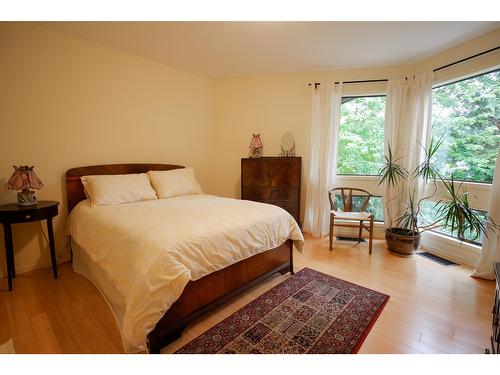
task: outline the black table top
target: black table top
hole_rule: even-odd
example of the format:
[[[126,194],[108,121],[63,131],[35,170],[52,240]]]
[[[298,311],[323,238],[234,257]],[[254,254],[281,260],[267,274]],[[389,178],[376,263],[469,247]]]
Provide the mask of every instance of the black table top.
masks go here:
[[[36,205],[24,206],[20,206],[16,203],[12,203],[1,205],[0,206],[0,211],[5,212],[12,212],[12,211],[16,212],[20,211],[25,212],[37,210],[59,205],[59,202],[55,201],[39,201]]]

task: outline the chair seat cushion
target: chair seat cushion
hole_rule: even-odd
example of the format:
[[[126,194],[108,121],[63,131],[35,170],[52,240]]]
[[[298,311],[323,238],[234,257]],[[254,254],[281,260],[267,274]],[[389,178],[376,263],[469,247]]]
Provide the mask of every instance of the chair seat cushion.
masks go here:
[[[346,212],[331,210],[331,213],[333,213],[336,219],[357,220],[366,220],[370,219],[370,213],[364,212]]]

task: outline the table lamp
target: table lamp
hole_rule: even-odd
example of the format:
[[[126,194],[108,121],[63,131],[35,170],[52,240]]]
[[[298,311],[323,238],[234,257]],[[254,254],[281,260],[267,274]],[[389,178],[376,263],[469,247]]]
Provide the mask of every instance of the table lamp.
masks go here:
[[[263,144],[260,138],[260,133],[258,134],[253,134],[252,132],[252,138],[249,147],[250,151],[250,155],[248,155],[252,158],[259,158],[262,156],[263,150]]]
[[[6,189],[18,191],[17,196],[19,206],[25,206],[36,205],[38,202],[34,192],[29,189],[40,189],[44,186],[42,182],[38,177],[33,170],[34,166],[18,166],[20,167],[12,166],[15,170],[13,174],[5,186]]]

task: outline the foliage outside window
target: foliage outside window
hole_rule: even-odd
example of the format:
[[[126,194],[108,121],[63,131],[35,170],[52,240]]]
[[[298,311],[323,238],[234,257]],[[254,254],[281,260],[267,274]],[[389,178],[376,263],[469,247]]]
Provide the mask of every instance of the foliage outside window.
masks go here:
[[[342,99],[339,135],[338,153],[337,174],[342,175],[378,175],[378,172],[382,165],[384,148],[384,140],[385,108],[386,100],[385,96],[375,96],[373,97],[346,97]]]
[[[484,233],[476,234],[469,230],[465,232],[461,239],[456,232],[457,231],[452,231],[447,228],[440,227],[433,230],[437,232],[449,236],[457,238],[463,241],[468,242],[479,245],[483,244],[484,237]],[[430,201],[423,201],[421,207],[422,211],[422,215],[425,219],[426,222],[432,222],[436,221],[439,217],[438,208],[439,210],[439,204],[436,205],[436,202]],[[478,210],[474,210],[482,220],[482,221],[486,226],[487,220],[487,213],[483,211]]]
[[[449,178],[453,175],[456,180],[491,183],[500,141],[500,70],[438,87],[433,90],[432,134],[434,138],[438,139],[442,137],[443,142],[435,157],[434,165],[444,177]]]

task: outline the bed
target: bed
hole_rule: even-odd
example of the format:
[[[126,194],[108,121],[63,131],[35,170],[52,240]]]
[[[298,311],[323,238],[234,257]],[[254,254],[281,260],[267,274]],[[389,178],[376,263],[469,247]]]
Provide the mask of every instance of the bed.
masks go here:
[[[183,166],[164,164],[114,164],[110,165],[89,166],[70,169],[66,174],[66,185],[68,213],[73,212],[68,222],[76,222],[75,215],[83,224],[74,226],[68,224],[75,270],[92,280],[104,296],[114,314],[118,324],[123,323],[125,318],[118,313],[129,308],[129,299],[124,303],[124,289],[110,287],[116,279],[125,284],[120,278],[98,264],[92,256],[95,252],[86,251],[100,245],[103,259],[117,263],[122,262],[121,253],[111,249],[113,245],[105,246],[106,242],[98,243],[99,235],[83,237],[77,240],[79,233],[85,230],[97,232],[110,221],[109,217],[116,217],[117,225],[128,225],[131,233],[140,239],[143,231],[154,230],[148,225],[155,223],[161,227],[163,218],[179,214],[178,221],[182,223],[181,211],[174,211],[186,207],[187,214],[191,208],[195,213],[202,208],[206,211],[212,206],[210,216],[217,222],[225,206],[228,212],[237,212],[243,208],[264,210],[263,218],[267,215],[284,215],[280,208],[255,202],[233,200],[205,195],[190,197],[178,197],[148,202],[132,203],[94,211],[100,214],[93,219],[92,210],[87,202],[80,176],[143,173],[152,170],[162,171],[183,168]],[[265,279],[277,273],[293,273],[293,239],[299,248],[304,240],[299,229],[292,217],[290,224],[290,232],[285,236],[272,236],[269,247],[253,250],[245,241],[241,241],[241,255],[221,258],[220,264],[225,264],[232,259],[231,263],[209,272],[204,268],[204,273],[192,270],[192,278],[167,290],[165,297],[166,310],[160,316],[152,317],[151,312],[143,315],[155,321],[145,337],[144,348],[137,344],[126,346],[124,341],[124,347],[127,352],[146,351],[150,353],[159,353],[161,348],[178,338],[187,324],[207,312]],[[158,295],[148,295],[140,289],[136,293],[143,299],[135,303],[136,309],[142,303],[146,306],[153,303],[158,304]],[[265,224],[251,217],[244,220],[254,220],[248,227],[248,237],[253,238],[258,228]],[[212,224],[202,220],[202,215],[197,215],[200,228],[206,228],[209,236]],[[210,249],[210,240],[198,243],[189,238],[195,247],[205,246]],[[180,288],[179,296],[171,304],[167,301],[177,295],[170,296],[170,290],[174,291]],[[153,284],[165,278],[159,271],[154,273]],[[127,264],[123,261],[132,279],[135,264]],[[162,235],[169,239],[169,232],[164,230],[158,240],[151,243],[159,242]],[[137,217],[137,225],[131,225],[129,217]],[[122,245],[121,238],[117,234],[115,243]],[[136,254],[123,247],[124,254]],[[182,252],[178,252],[175,258],[176,262]],[[102,230],[113,231],[111,226]],[[125,335],[120,327],[123,341]],[[122,258],[135,259],[125,255]],[[220,252],[224,254],[222,245]],[[142,222],[147,224],[141,227]]]

